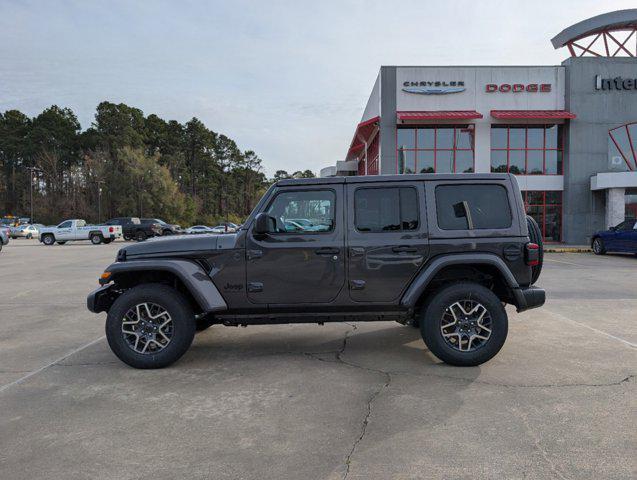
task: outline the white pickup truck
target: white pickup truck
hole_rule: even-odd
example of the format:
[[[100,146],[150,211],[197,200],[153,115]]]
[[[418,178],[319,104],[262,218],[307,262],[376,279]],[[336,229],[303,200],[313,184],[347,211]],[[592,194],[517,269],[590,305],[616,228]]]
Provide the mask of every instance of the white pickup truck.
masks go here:
[[[122,227],[115,225],[87,225],[85,221],[80,219],[65,220],[56,227],[42,227],[39,231],[39,241],[47,245],[52,245],[56,242],[59,244],[64,244],[69,241],[90,240],[93,244],[108,243],[122,236]]]

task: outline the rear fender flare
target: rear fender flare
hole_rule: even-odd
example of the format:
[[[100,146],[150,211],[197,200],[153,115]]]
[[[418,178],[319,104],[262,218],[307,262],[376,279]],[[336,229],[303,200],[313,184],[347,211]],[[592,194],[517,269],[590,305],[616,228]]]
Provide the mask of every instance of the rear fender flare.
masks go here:
[[[206,273],[203,268],[193,261],[172,259],[160,260],[155,259],[151,260],[138,260],[119,262],[110,265],[105,271],[111,272],[111,278],[116,278],[119,273],[163,271],[172,273],[183,283],[200,307],[204,313],[215,312],[227,310],[227,305],[224,299],[211,279]]]
[[[504,261],[496,255],[485,253],[471,253],[469,254],[459,254],[439,256],[433,259],[418,275],[412,282],[404,294],[401,300],[401,306],[411,309],[415,307],[419,299],[429,284],[436,274],[446,267],[456,265],[488,265],[496,268],[501,274],[505,282],[512,292],[516,300],[516,306],[521,307],[520,303],[527,305],[521,294],[519,285],[512,273]]]

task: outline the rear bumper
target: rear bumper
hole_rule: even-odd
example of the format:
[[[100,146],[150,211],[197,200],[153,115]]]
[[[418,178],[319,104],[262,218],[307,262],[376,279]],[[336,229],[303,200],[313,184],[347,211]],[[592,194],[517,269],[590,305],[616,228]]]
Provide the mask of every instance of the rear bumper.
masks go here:
[[[105,285],[91,292],[87,297],[87,306],[88,310],[94,313],[99,313],[103,311],[107,311],[118,296],[112,290],[115,285],[109,284],[110,285]]]
[[[516,301],[517,312],[520,312],[544,305],[546,298],[546,293],[544,289],[532,286],[530,287],[522,287],[514,289],[514,294]]]

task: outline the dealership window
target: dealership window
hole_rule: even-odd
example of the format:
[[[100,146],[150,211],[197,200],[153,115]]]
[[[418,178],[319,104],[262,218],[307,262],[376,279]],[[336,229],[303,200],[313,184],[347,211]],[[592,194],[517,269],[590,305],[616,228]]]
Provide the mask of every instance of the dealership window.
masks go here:
[[[492,125],[491,132],[491,172],[506,172],[523,175],[554,174],[562,174],[562,160],[563,156],[561,126],[557,125]]]
[[[472,173],[474,169],[474,132],[473,125],[438,127],[434,126],[401,128],[397,128],[397,172],[402,174],[423,173]]]
[[[513,222],[506,189],[500,185],[486,185],[464,184],[462,185],[438,185],[435,190],[438,225],[441,229],[448,230],[484,229],[498,229],[509,228]],[[492,207],[498,204],[498,208]]]
[[[525,191],[523,194],[524,201],[527,214],[534,218],[540,227],[544,241],[551,242],[561,242],[562,220],[562,191]]]
[[[357,230],[365,232],[409,231],[418,229],[418,201],[416,189],[409,187],[392,188],[360,188],[356,190],[354,198],[355,218],[355,225]]]

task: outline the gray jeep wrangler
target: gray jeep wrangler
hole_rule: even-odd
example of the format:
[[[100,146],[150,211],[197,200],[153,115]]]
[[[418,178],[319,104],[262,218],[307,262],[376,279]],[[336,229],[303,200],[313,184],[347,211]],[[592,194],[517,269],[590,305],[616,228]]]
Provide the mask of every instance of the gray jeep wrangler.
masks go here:
[[[345,177],[280,181],[271,186],[238,232],[230,234],[160,238],[122,248],[100,279],[101,286],[87,297],[90,312],[107,312],[106,333],[111,350],[124,362],[136,368],[161,368],[178,360],[190,346],[196,331],[219,323],[227,326],[348,321],[394,321],[418,327],[429,350],[445,363],[469,367],[488,361],[500,350],[507,336],[508,320],[504,305],[513,304],[518,312],[544,305],[545,291],[533,286],[541,271],[543,251],[538,225],[526,215],[516,177],[506,174],[417,175]]]

